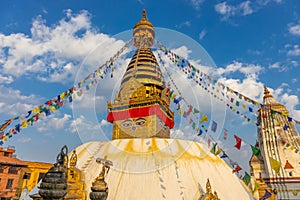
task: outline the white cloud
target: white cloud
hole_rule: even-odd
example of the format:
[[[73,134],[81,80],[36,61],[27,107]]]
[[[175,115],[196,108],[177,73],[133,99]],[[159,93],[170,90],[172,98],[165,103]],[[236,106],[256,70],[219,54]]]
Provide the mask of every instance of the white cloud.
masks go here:
[[[246,16],[252,14],[256,12],[271,2],[273,1],[269,0],[261,0],[253,1],[247,0],[235,5],[229,5],[226,1],[219,3],[214,6],[216,12],[222,15],[222,20],[226,20],[234,16]],[[282,1],[280,0],[274,0],[274,2],[279,3]]]
[[[109,124],[107,120],[102,119],[100,123],[101,128],[102,127],[110,125]]]
[[[236,72],[237,71],[238,71],[243,74],[247,77],[251,78],[252,79],[258,79],[258,75],[263,69],[263,67],[259,65],[249,64],[244,64],[240,62],[235,61],[231,64],[230,64],[225,68],[219,68],[217,69],[217,73],[220,75],[224,75]]]
[[[87,120],[83,115],[81,115],[70,123],[69,131],[73,133],[77,133],[82,131],[87,132],[91,132],[91,131],[95,132],[99,132],[99,128],[98,125],[96,125]]]
[[[175,26],[176,28],[189,27],[191,26],[191,22],[189,21],[185,21]]]
[[[199,9],[201,4],[206,0],[189,0],[191,4],[192,4],[195,9]]]
[[[57,114],[53,115],[47,117],[47,118],[39,120],[37,123],[37,129],[39,132],[43,132],[57,130],[64,130],[66,125],[69,123],[70,123],[71,115],[67,114],[64,114],[63,117],[53,117],[58,115]]]
[[[205,36],[207,33],[207,32],[204,28],[199,34],[199,39],[202,40]]]
[[[22,143],[27,143],[31,141],[31,138],[29,137],[21,137],[23,138],[19,138],[17,141],[17,142]]]
[[[287,55],[292,56],[299,56],[300,54],[300,50],[299,45],[294,45],[290,47],[289,45],[288,48],[290,50],[287,51]]]
[[[12,76],[4,76],[0,74],[0,84],[3,84],[1,83],[5,84],[9,84],[13,82],[14,80]]]
[[[0,113],[1,113],[13,116],[19,114],[26,113],[38,104],[38,105],[42,102],[42,98],[35,95],[31,95],[25,96],[27,95],[22,94],[20,90],[17,90],[0,85]]]
[[[276,69],[280,68],[280,62],[276,62],[272,64],[268,67],[271,69]]]
[[[186,59],[188,58],[188,56],[192,51],[185,46],[182,46],[176,49],[172,49],[173,52],[181,56]]]
[[[295,35],[300,36],[300,24],[295,24],[297,25],[291,25],[289,28],[289,32],[293,35]]]
[[[242,2],[239,6],[240,11],[241,9],[241,13],[243,16],[252,14],[254,12],[250,5],[251,2],[249,1],[244,1],[246,2]]]
[[[116,40],[105,34],[99,33],[92,27],[90,14],[86,11],[82,11],[76,15],[70,10],[66,10],[66,17],[57,23],[50,26],[46,26],[46,21],[39,16],[33,21],[31,29],[31,36],[20,33],[12,34],[8,35],[0,34],[0,61],[2,68],[1,73],[15,77],[19,77],[23,75],[27,75],[36,77],[38,73],[38,79],[49,82],[58,82],[65,83],[74,79],[77,70],[82,62],[86,65],[96,66],[102,64],[124,45],[124,42]]]
[[[233,6],[227,5],[227,3],[225,0],[224,2],[216,4],[215,7],[214,6],[216,12],[222,15],[227,16],[231,16],[235,15],[236,11],[236,8]]]

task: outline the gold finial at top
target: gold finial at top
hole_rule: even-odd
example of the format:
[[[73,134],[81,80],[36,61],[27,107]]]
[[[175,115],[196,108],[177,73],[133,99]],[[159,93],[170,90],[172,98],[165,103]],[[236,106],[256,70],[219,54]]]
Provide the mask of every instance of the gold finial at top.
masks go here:
[[[146,14],[146,10],[144,8],[142,12],[142,16],[141,20],[145,20],[148,21],[147,15]]]
[[[270,93],[267,87],[265,85],[264,88],[264,99],[268,97],[273,97]]]
[[[134,39],[134,45],[138,48],[150,48],[154,43],[154,41],[155,33],[153,24],[149,21],[145,9],[143,9],[142,14],[141,20],[135,24],[133,33]]]

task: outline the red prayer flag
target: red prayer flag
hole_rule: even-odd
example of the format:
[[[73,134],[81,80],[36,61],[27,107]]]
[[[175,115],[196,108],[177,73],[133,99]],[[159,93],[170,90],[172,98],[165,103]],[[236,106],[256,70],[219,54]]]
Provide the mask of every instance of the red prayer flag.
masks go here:
[[[240,150],[242,141],[242,139],[235,135],[234,134],[234,138],[236,139],[236,144],[234,146],[238,149]]]
[[[241,168],[238,164],[232,172],[233,173],[237,172],[237,173],[241,170],[243,169]]]

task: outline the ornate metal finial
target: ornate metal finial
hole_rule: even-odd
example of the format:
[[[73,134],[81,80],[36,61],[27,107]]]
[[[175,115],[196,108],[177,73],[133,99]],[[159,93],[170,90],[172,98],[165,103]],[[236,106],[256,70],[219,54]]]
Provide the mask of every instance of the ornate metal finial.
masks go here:
[[[68,154],[68,150],[67,145],[63,146],[60,152],[57,157],[56,162],[52,168],[50,168],[48,172],[47,172],[42,180],[41,184],[39,188],[39,195],[45,200],[58,200],[64,197],[67,193],[67,180],[66,176],[68,159],[67,152]]]
[[[154,44],[155,32],[153,24],[149,21],[146,12],[145,8],[142,12],[142,16],[140,21],[135,24],[133,32],[134,40],[134,45],[138,48],[151,48],[153,45]]]
[[[272,97],[272,96],[269,91],[267,87],[265,85],[264,87],[264,98],[271,97]]]
[[[146,9],[143,9],[142,13],[142,17],[141,20],[145,20],[148,21],[147,14],[146,13]]]
[[[200,200],[221,200],[218,197],[217,193],[216,191],[212,192],[211,184],[210,183],[209,179],[207,179],[206,188],[206,192],[203,196],[203,194],[201,194]]]
[[[93,200],[103,200],[107,199],[108,193],[108,187],[106,181],[105,183],[105,178],[108,173],[110,169],[110,166],[114,166],[113,165],[112,161],[108,160],[106,155],[104,158],[97,158],[96,161],[97,163],[102,164],[102,169],[99,175],[93,183],[91,188],[92,192],[90,194],[90,199]]]

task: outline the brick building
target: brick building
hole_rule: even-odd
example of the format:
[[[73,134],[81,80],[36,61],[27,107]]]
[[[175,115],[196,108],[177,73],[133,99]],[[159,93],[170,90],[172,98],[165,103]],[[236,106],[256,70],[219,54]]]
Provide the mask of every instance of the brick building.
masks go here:
[[[13,147],[9,147],[5,149],[4,150],[1,146],[0,149],[0,200],[12,200],[15,195],[16,190],[17,188],[21,170],[22,168],[27,166],[26,163],[16,158],[14,154],[15,153],[15,149]]]

